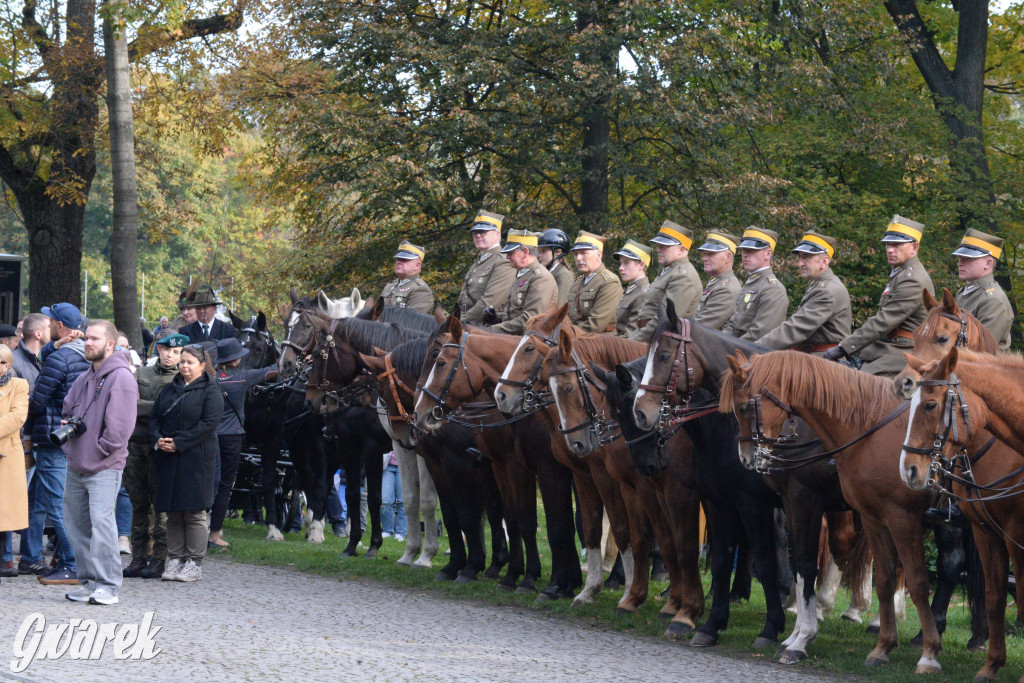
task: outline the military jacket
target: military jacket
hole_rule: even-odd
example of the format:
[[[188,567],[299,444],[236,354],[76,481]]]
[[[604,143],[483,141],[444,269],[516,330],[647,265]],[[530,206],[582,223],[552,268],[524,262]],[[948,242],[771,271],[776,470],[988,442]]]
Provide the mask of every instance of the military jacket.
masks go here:
[[[586,332],[602,333],[614,330],[614,322],[616,315],[616,309],[623,294],[623,289],[619,278],[602,264],[591,276],[588,283],[583,275],[575,279],[569,291],[568,301],[569,305],[568,314],[570,322]]]
[[[753,340],[758,339],[776,328],[785,320],[788,309],[788,301],[786,289],[769,267],[750,274],[740,290],[735,301],[735,311],[721,331],[742,339]]]
[[[558,298],[557,303],[559,307],[565,304],[569,296],[569,292],[574,280],[573,274],[565,263],[561,258],[550,271],[556,282],[558,289]]]
[[[934,295],[934,288],[931,278],[917,257],[915,256],[890,271],[889,278],[881,296],[877,312],[860,327],[842,340],[840,344],[847,354],[857,354],[865,364],[862,369],[873,374],[896,374],[906,366],[904,352],[913,348],[912,332],[924,321],[927,313],[922,300],[922,292],[926,289]]]
[[[735,311],[737,298],[741,285],[734,272],[730,269],[725,272],[710,278],[699,299],[694,320],[708,327],[719,330],[727,323]]]
[[[638,316],[640,327],[628,336],[633,340],[649,342],[659,319],[659,307],[664,300],[673,300],[678,317],[692,317],[696,311],[696,307],[702,290],[701,282],[696,270],[687,258],[681,258],[662,269],[650,286],[645,295],[645,299]]]
[[[501,322],[490,327],[491,331],[516,335],[522,335],[530,318],[546,311],[557,299],[557,285],[551,273],[540,262],[535,262],[529,266],[513,273],[514,279],[508,290],[505,304],[499,315]]]
[[[462,322],[478,325],[482,324],[482,310],[488,306],[498,308],[504,304],[511,284],[515,276],[515,269],[500,253],[500,246],[496,245],[479,254],[474,260],[466,274],[463,287],[458,298]]]
[[[1013,319],[1013,312],[1007,296],[1002,288],[994,279],[993,275],[989,274],[972,282],[967,283],[956,293],[956,302],[966,312],[974,316],[993,334],[1001,351],[1008,351],[1011,339],[1010,334]]]
[[[384,288],[381,296],[385,304],[414,310],[424,313],[432,313],[434,305],[434,298],[430,287],[419,276],[411,279],[395,280],[388,283]]]
[[[850,334],[852,321],[850,298],[846,288],[830,267],[809,282],[797,309],[789,319],[755,342],[773,349],[786,349],[797,347],[818,346],[837,343]]]
[[[649,280],[645,275],[628,283],[619,302],[615,316],[615,323],[616,333],[620,336],[627,337],[638,328],[639,313],[650,285]]]
[[[149,423],[152,407],[157,397],[164,387],[172,381],[178,374],[177,366],[170,368],[161,366],[158,358],[157,363],[139,368],[135,376],[137,382],[139,395],[137,402],[137,411],[136,426],[131,436],[131,440],[144,443],[149,447]]]

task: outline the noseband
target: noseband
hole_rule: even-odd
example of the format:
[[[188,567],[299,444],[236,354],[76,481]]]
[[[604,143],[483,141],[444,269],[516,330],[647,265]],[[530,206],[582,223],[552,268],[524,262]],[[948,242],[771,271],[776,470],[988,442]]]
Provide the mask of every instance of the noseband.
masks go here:
[[[558,427],[557,431],[561,434],[566,435],[584,429],[589,428],[596,438],[599,446],[607,445],[622,436],[618,423],[614,420],[608,420],[604,418],[604,411],[597,408],[591,393],[590,387],[594,380],[574,349],[572,353],[573,366],[561,370],[549,371],[549,376],[554,376],[575,373],[580,390],[583,395],[587,416],[584,421],[572,427],[564,428]]]
[[[544,356],[539,354],[525,380],[513,380],[502,377],[499,382],[510,386],[522,388],[523,392],[523,412],[531,412],[551,404],[551,398],[547,389],[536,390],[536,386],[539,384]],[[562,323],[559,323],[548,336],[538,331],[531,330],[524,333],[524,337],[532,337],[538,339],[550,349],[555,348]]]

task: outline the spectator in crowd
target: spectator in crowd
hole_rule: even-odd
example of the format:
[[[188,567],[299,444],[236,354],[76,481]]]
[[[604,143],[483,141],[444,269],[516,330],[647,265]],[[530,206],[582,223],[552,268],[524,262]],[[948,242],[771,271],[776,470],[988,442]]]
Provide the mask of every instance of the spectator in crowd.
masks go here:
[[[184,335],[171,333],[155,342],[157,364],[144,366],[136,375],[139,393],[136,426],[129,443],[129,453],[124,475],[125,483],[132,504],[131,563],[122,571],[125,578],[137,577],[146,579],[159,578],[164,573],[167,554],[167,515],[155,509],[156,473],[150,440],[149,423],[153,405],[161,390],[178,375],[178,365],[182,349],[188,341]]]
[[[146,320],[144,317],[140,317],[140,323],[142,343],[141,353],[139,354],[144,359],[148,357],[153,341],[153,335],[146,326]]]
[[[215,317],[218,306],[222,303],[210,287],[196,291],[186,303],[186,309],[194,309],[196,321],[181,328],[179,332],[189,337],[191,343],[196,343],[207,341],[216,341],[236,336],[236,331],[232,325]]]
[[[20,338],[17,328],[14,326],[6,324],[0,324],[0,345],[6,346],[12,350],[17,348]]]
[[[165,330],[170,330],[172,334],[174,332],[171,329],[169,317],[165,316],[161,316],[158,325],[153,329],[152,334],[155,342],[157,334],[162,332]]]
[[[31,435],[35,469],[29,488],[30,505],[29,522],[18,573],[35,574],[43,584],[78,585],[74,552],[65,528],[63,503],[67,461],[64,451],[51,445],[49,438],[51,432],[61,425],[64,399],[75,379],[89,368],[82,336],[82,313],[71,303],[58,303],[51,307],[44,307],[41,312],[50,319],[50,341],[41,351],[43,365],[30,396],[29,413],[33,426]],[[57,564],[52,569],[42,562],[43,528],[48,517],[58,538],[55,553]]]
[[[142,364],[142,359],[130,343],[128,335],[119,329],[117,332],[116,350],[124,350],[128,352],[130,357],[130,369],[134,374]]]
[[[64,507],[68,536],[74,549],[81,586],[66,593],[66,599],[102,605],[116,605],[122,578],[115,509],[127,455],[128,442],[135,424],[138,389],[130,368],[130,360],[127,351],[116,350],[117,330],[111,322],[98,320],[89,323],[84,340],[85,358],[92,365],[77,377],[64,398],[63,413],[67,427],[74,426],[76,417],[85,428],[73,430],[61,447],[67,455],[67,473]]]
[[[248,349],[242,347],[238,340],[233,337],[218,341],[216,347],[216,369],[215,378],[223,394],[224,406],[222,418],[217,430],[220,463],[219,480],[211,512],[209,544],[222,547],[231,545],[222,539],[222,528],[239,464],[239,457],[245,434],[245,421],[244,410],[246,393],[251,387],[277,377],[277,365],[256,369],[244,369],[240,367],[241,359],[248,355]]]
[[[179,364],[179,375],[162,389],[153,406],[150,421],[150,440],[155,450],[156,484],[155,505],[157,510],[168,514],[167,521],[168,558],[162,580],[189,582],[201,580],[201,564],[206,552],[209,535],[207,511],[212,505],[218,444],[216,432],[224,409],[223,395],[212,376],[211,360],[203,349],[195,344],[184,347]]]
[[[10,544],[10,532],[28,527],[28,494],[26,480],[26,470],[20,430],[27,417],[29,393],[28,382],[16,376],[12,369],[13,354],[9,347],[0,344],[0,531],[7,536],[6,543]],[[8,546],[5,550],[4,572],[0,576],[18,576],[11,555],[11,550]]]
[[[407,531],[407,524],[402,491],[402,485],[397,461],[395,453],[392,451],[383,455],[385,467],[382,477],[382,493],[381,522],[384,538],[393,537],[400,541],[404,541]]]

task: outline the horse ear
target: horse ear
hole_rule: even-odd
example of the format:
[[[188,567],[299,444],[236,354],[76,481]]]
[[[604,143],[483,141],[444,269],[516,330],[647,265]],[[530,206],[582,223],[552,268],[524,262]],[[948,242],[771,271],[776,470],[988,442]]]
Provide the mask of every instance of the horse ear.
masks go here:
[[[950,351],[940,363],[938,369],[943,377],[949,377],[955,370],[959,356],[959,352],[956,346],[952,346]]]
[[[451,316],[457,319],[461,319],[461,308],[460,304],[456,303],[451,314]]]
[[[573,346],[572,339],[569,334],[565,329],[559,329],[559,338],[557,350],[559,362],[567,364],[572,360],[572,356]]]
[[[267,326],[267,320],[265,315],[263,311],[259,310],[257,314],[256,324],[258,330],[266,330]]]
[[[318,331],[323,332],[327,332],[329,325],[329,321],[317,315],[308,315],[304,317],[306,317],[309,321]]]
[[[441,323],[445,321],[446,317],[444,310],[439,304],[434,310],[434,318],[437,323]]]
[[[666,311],[670,327],[673,330],[677,329],[679,324],[679,320],[674,302],[671,298],[666,297]]]
[[[382,356],[370,356],[360,353],[359,357],[362,363],[365,367],[373,372],[378,373],[384,370],[385,365]]]
[[[621,364],[617,364],[615,367],[615,373],[619,383],[622,392],[627,392],[633,387],[633,378],[628,368]]]
[[[371,320],[378,320],[383,312],[385,304],[384,300],[381,298],[375,301],[372,311]]]
[[[457,340],[461,340],[463,335],[463,327],[460,320],[452,316],[449,320],[449,332],[453,339]]]
[[[300,298],[295,287],[293,285],[289,290],[289,296],[293,304],[299,303]]]
[[[908,367],[919,374],[921,373],[923,367],[925,367],[928,363],[918,358],[909,352],[904,352],[904,356],[906,357]]]
[[[244,321],[235,315],[233,311],[229,311],[229,316],[231,320],[233,326],[238,330],[243,329],[246,325]]]
[[[323,290],[320,290],[317,295],[317,301],[320,308],[325,311],[331,311],[331,306],[333,302],[330,299]]]
[[[290,315],[291,311],[291,307],[285,304],[278,304],[278,312],[283,323],[286,323]]]
[[[922,299],[925,309],[929,311],[940,304],[937,300],[928,289],[922,289]]]
[[[387,353],[386,351],[376,346],[373,346],[373,352],[375,357],[383,358]]]
[[[737,351],[735,356],[730,355],[726,357],[734,379],[735,381],[744,382],[747,380],[747,372],[743,367],[746,363],[746,358],[741,351]]]
[[[350,297],[350,301],[353,311],[357,311],[361,308],[362,304],[362,298],[359,289],[354,287],[352,290]]]
[[[568,302],[557,309],[554,321],[556,325],[560,324],[566,319],[568,312]]]
[[[960,310],[955,300],[954,296],[948,288],[943,287],[943,302],[942,300],[943,311],[951,315],[958,316]]]

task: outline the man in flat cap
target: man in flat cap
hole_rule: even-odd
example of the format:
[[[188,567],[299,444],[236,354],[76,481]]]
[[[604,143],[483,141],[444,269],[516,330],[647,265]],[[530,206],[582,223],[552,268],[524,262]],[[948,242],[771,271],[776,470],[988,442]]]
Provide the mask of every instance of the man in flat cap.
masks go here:
[[[568,296],[568,315],[570,322],[586,332],[604,333],[614,331],[616,310],[623,293],[623,289],[618,277],[605,267],[602,260],[604,244],[607,238],[585,231],[581,231],[571,249],[577,269],[580,274],[571,285]]]
[[[414,310],[427,314],[432,313],[434,306],[434,298],[430,287],[420,276],[425,250],[421,247],[403,239],[395,256],[394,272],[399,278],[389,282],[384,288],[381,296],[385,304]]]
[[[993,334],[1001,351],[1009,350],[1013,312],[1007,296],[1002,288],[994,279],[993,274],[997,260],[1002,256],[1003,239],[969,228],[953,255],[958,257],[959,278],[965,282],[956,294],[956,303],[966,312],[974,316]]]
[[[891,270],[880,300],[877,312],[858,329],[843,339],[838,346],[825,352],[824,357],[831,360],[858,355],[863,364],[862,370],[876,375],[895,376],[906,366],[905,352],[913,348],[913,331],[925,320],[926,313],[921,294],[926,289],[934,295],[934,284],[917,256],[925,225],[896,214],[887,226],[882,238]]]
[[[515,269],[500,253],[501,228],[506,217],[481,210],[470,228],[471,235],[478,254],[468,270],[464,280],[464,284],[457,301],[461,313],[460,318],[463,322],[481,326],[483,310],[488,307],[496,307],[504,304],[509,288],[515,276]]]
[[[694,321],[714,329],[721,330],[734,313],[737,299],[741,285],[733,269],[735,256],[740,239],[728,233],[715,230],[709,232],[703,245],[698,248],[702,259],[704,271],[709,278],[698,302]]]
[[[663,267],[646,293],[638,318],[638,328],[628,337],[633,340],[649,342],[660,317],[659,308],[664,301],[671,300],[679,317],[690,317],[694,315],[702,288],[699,276],[688,260],[688,253],[693,241],[692,231],[678,224],[666,219],[655,237],[649,240],[655,247],[659,264]]]
[[[516,269],[513,280],[507,291],[506,303],[500,312],[490,308],[484,309],[482,316],[484,325],[490,325],[491,331],[515,335],[522,335],[529,319],[545,311],[557,301],[557,284],[553,276],[537,259],[539,233],[527,231],[510,230],[502,254],[507,254],[509,263]]]
[[[797,255],[800,275],[808,284],[798,308],[789,319],[755,342],[773,349],[793,349],[820,355],[836,345],[851,332],[852,315],[849,295],[844,285],[835,274],[830,266],[835,255],[836,242],[834,238],[811,230],[806,233],[791,253]]]
[[[742,265],[748,275],[737,296],[734,313],[722,329],[725,333],[751,341],[760,338],[777,327],[785,320],[789,304],[786,289],[773,273],[771,263],[778,236],[777,232],[750,225],[744,232],[739,247],[742,257]]]
[[[645,295],[650,286],[647,273],[652,257],[652,249],[633,240],[629,239],[622,248],[611,257],[619,263],[618,269],[621,278],[626,286],[615,313],[615,331],[619,336],[627,337],[638,328],[639,314],[645,299]]]

